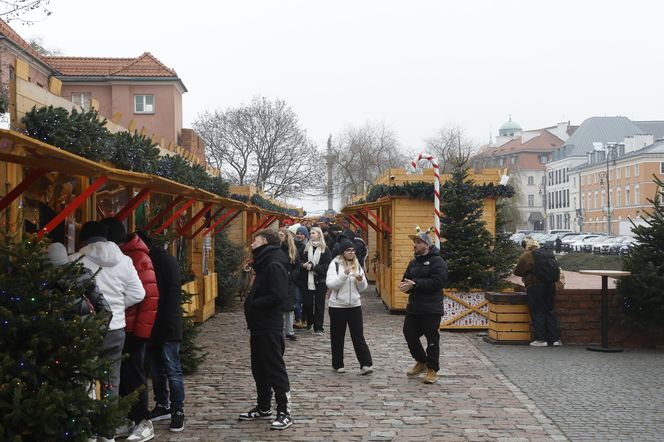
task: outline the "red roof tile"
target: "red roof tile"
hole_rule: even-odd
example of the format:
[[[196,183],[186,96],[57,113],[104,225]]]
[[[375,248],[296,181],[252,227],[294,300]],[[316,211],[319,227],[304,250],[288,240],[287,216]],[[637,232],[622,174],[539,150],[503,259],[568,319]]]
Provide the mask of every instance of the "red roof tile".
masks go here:
[[[149,52],[147,52],[136,58],[106,58],[84,57],[68,57],[54,56],[44,57],[51,65],[65,76],[89,76],[114,77],[177,77],[177,73],[172,69],[168,68]]]
[[[25,40],[5,22],[0,18],[0,34],[4,35],[6,38],[23,49],[28,53],[35,58],[39,60],[46,65],[50,65],[47,60],[46,61],[44,56],[37,51]]]

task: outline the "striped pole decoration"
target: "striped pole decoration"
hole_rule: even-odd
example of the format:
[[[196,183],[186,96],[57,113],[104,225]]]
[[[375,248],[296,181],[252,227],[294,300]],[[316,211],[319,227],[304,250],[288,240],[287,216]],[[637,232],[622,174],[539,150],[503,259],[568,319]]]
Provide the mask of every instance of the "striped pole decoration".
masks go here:
[[[425,153],[420,153],[416,159],[412,161],[411,165],[413,171],[417,170],[417,165],[420,160],[425,159],[431,163],[434,170],[434,228],[436,236],[435,241],[435,246],[440,249],[440,194],[439,190],[440,186],[440,169],[436,158],[429,154]]]

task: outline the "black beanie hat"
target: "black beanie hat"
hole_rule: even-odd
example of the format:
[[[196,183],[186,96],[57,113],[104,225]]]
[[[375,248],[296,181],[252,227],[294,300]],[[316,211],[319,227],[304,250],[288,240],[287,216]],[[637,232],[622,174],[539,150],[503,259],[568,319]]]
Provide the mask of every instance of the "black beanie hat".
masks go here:
[[[108,217],[101,220],[101,221],[108,229],[108,234],[107,239],[117,244],[125,243],[127,239],[127,234],[126,229],[123,223],[117,219],[112,217]]]
[[[100,237],[106,239],[108,238],[108,229],[102,222],[96,221],[91,221],[84,223],[79,234],[79,240],[83,243],[87,242],[90,238],[95,237]]]
[[[350,249],[350,248],[355,249],[355,247],[353,243],[349,240],[345,238],[344,238],[338,243],[342,254],[345,250]]]

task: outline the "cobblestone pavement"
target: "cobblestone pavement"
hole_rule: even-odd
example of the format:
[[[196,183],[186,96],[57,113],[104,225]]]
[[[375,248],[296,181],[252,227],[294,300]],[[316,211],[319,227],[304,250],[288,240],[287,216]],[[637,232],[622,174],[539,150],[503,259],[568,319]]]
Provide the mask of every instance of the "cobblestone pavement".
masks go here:
[[[526,346],[494,346],[475,337],[469,338],[499,369],[512,382],[524,393],[573,441],[595,440],[600,441],[664,441],[664,377],[661,372],[664,365],[664,351],[628,350],[622,353],[600,353],[592,352],[581,346],[537,348]]]
[[[409,379],[403,373],[413,365],[401,333],[403,316],[389,314],[372,288],[364,295],[365,334],[373,356],[375,373],[361,377],[348,335],[345,356],[346,373],[338,374],[331,369],[329,336],[316,336],[308,332],[301,333],[298,342],[287,341],[286,360],[291,381],[293,426],[285,431],[270,431],[269,421],[239,422],[236,415],[251,408],[255,402],[255,388],[249,365],[249,338],[241,311],[219,313],[203,325],[200,342],[209,353],[207,360],[196,375],[186,377],[186,423],[184,433],[168,433],[167,421],[155,423],[158,440],[186,441],[243,440],[347,441],[354,440],[457,440],[484,441],[567,440],[558,427],[549,420],[534,403],[507,379],[473,344],[473,338],[460,334],[443,334],[440,378],[437,384],[427,386],[418,379]]]

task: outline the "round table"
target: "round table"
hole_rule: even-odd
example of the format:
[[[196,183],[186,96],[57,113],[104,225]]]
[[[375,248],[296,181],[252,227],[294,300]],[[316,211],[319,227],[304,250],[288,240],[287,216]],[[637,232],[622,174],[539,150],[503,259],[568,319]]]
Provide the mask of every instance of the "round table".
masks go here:
[[[608,270],[580,270],[579,273],[589,275],[602,276],[602,294],[601,317],[601,322],[602,342],[601,346],[588,346],[587,349],[591,351],[608,352],[622,352],[623,348],[613,347],[609,347],[608,342],[608,278],[619,278],[629,276],[632,274],[626,271]]]

